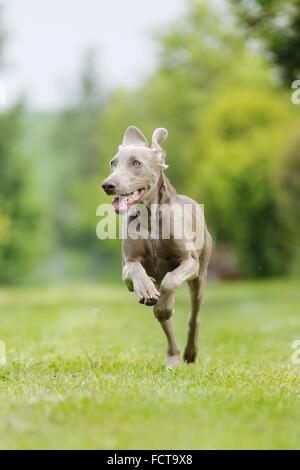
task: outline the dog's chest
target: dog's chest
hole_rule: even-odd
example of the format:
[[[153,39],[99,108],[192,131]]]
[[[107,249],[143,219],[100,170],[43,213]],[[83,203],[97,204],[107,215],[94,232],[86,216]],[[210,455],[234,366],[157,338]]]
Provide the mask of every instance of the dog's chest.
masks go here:
[[[180,258],[170,242],[170,240],[153,240],[144,240],[144,244],[145,248],[144,255],[143,264],[146,270],[147,274],[154,277],[159,280],[164,276],[167,272],[172,270],[179,266],[180,262]]]

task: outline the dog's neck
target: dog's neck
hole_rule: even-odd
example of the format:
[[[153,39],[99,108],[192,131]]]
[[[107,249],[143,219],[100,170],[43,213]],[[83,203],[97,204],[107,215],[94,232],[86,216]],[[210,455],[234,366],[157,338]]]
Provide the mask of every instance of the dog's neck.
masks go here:
[[[152,204],[160,205],[162,204],[166,204],[170,205],[173,204],[177,196],[176,191],[163,172],[158,179],[156,184],[153,189],[149,198],[145,203],[146,207],[150,210]]]
[[[141,203],[147,208],[147,217],[142,224],[145,230],[147,230],[151,238],[156,229],[159,232],[159,219],[156,218],[159,213],[159,208],[162,206],[168,205],[170,206],[176,202],[177,196],[177,192],[171,184],[166,176],[162,173],[159,177],[150,194],[148,198]],[[135,206],[133,206],[128,214],[129,217],[134,219],[139,216],[140,212],[136,210]],[[143,225],[146,221],[146,226]],[[155,224],[153,228],[153,223]]]

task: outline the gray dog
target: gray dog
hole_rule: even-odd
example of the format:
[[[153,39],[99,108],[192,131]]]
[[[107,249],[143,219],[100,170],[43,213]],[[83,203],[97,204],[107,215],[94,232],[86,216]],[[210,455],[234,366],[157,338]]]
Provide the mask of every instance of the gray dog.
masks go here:
[[[154,314],[161,324],[168,341],[167,360],[167,368],[173,368],[179,365],[180,351],[174,334],[172,316],[174,309],[174,295],[176,289],[187,280],[190,292],[191,304],[187,342],[183,358],[188,363],[195,362],[198,346],[199,314],[211,251],[212,239],[206,228],[202,208],[196,202],[186,196],[178,195],[165,175],[165,153],[160,145],[167,136],[167,129],[159,128],[153,132],[151,149],[142,133],[136,126],[130,126],[124,134],[123,141],[111,162],[111,174],[104,181],[102,187],[107,194],[116,196],[112,202],[114,210],[120,214],[126,214],[126,227],[135,222],[139,214],[139,207],[146,209],[149,215],[146,219],[150,226],[141,238],[140,226],[133,237],[132,231],[123,241],[123,279],[130,291],[135,293],[140,304],[154,306]],[[168,236],[161,236],[165,225],[169,230]],[[155,207],[155,218],[150,215]]]

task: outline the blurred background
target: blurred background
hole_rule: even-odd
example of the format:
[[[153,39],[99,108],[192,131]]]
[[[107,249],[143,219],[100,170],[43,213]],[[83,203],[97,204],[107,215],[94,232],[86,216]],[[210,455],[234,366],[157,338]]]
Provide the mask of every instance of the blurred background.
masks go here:
[[[210,272],[211,278],[222,279],[300,276],[300,106],[291,103],[292,82],[300,77],[300,0],[222,0],[210,2],[190,0],[140,2],[136,0],[101,2],[90,0],[40,2],[36,0],[12,0],[0,3],[0,79],[3,95],[0,104],[0,284],[32,284],[83,279],[108,279],[120,272],[120,240],[98,240],[96,236],[96,207],[109,199],[101,191],[100,184],[108,172],[108,162],[116,151],[126,127],[131,124],[140,127],[148,138],[156,127],[167,127],[170,136],[165,144],[169,167],[167,174],[178,191],[192,196],[205,205],[207,223],[215,243]]]

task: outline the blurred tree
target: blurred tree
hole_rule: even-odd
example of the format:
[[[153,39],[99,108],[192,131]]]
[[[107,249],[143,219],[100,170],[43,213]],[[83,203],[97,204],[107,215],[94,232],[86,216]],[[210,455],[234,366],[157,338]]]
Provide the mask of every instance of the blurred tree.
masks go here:
[[[31,162],[24,154],[22,150],[22,122],[23,108],[18,105],[0,113],[0,283],[12,283],[23,282],[33,266],[37,255],[40,251],[41,245],[41,219],[40,206],[37,200]],[[2,55],[3,35],[0,31],[0,72],[3,66]]]
[[[291,272],[299,275],[300,273],[299,265],[300,257],[300,239],[299,235],[300,231],[300,141],[299,128],[294,130],[294,135],[289,144],[280,162],[278,169],[276,181],[277,182],[280,196],[279,201],[282,219],[283,217],[289,230],[289,235],[288,240],[291,240],[290,246],[290,250],[293,255],[291,259]]]
[[[102,93],[95,51],[89,50],[84,56],[77,86],[71,90],[69,99],[57,120],[52,136],[53,154],[55,158],[53,165],[53,193],[54,197],[52,205],[53,215],[56,234],[56,246],[66,254],[67,264],[72,264],[71,271],[90,271],[92,264],[96,264],[103,254],[99,248],[99,241],[95,236],[96,218],[96,209],[99,203],[100,179],[101,142],[99,134],[99,120],[104,98]],[[77,264],[78,268],[73,266]]]
[[[233,11],[238,18],[245,31],[248,38],[257,39],[262,43],[266,50],[270,59],[279,67],[284,82],[289,86],[296,79],[300,77],[300,0],[231,0],[232,5],[234,6]]]
[[[198,199],[206,201],[205,212],[214,230],[216,241],[229,242],[234,248],[239,258],[241,267],[245,275],[259,277],[285,274],[288,270],[292,253],[292,240],[287,221],[280,210],[280,196],[276,183],[276,177],[290,132],[290,128],[295,122],[295,118],[284,98],[270,89],[252,87],[251,89],[234,87],[227,84],[213,100],[205,116],[205,128],[199,125],[198,136],[191,142],[191,150],[196,157],[201,147],[204,157],[197,170],[200,183],[194,182],[198,188]]]

